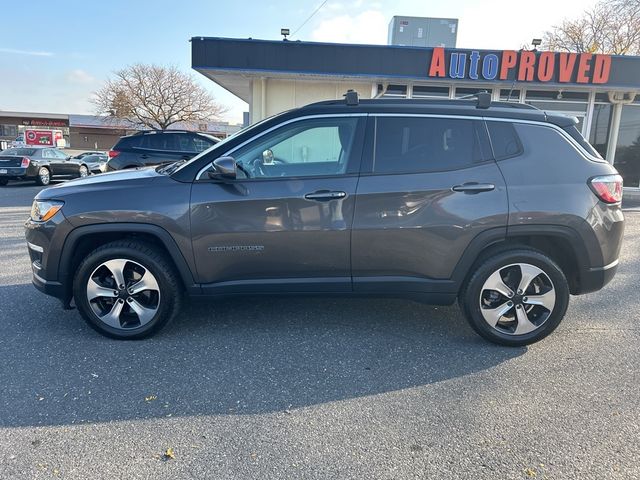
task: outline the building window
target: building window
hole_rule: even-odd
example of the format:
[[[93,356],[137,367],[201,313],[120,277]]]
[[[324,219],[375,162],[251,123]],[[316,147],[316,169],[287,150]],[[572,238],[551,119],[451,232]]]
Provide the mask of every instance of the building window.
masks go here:
[[[640,104],[631,104],[622,106],[622,112],[617,146],[615,154],[615,167],[623,177],[625,187],[640,187]]]
[[[15,138],[18,134],[18,130],[17,125],[0,125],[0,136],[11,137]]]
[[[472,88],[466,88],[456,87],[455,92],[455,98],[460,98],[469,97],[481,92],[485,92],[492,93],[492,87]]]
[[[609,135],[612,112],[612,106],[610,103],[598,102],[596,97],[596,102],[594,105],[591,128],[589,135],[589,142],[600,154],[605,159],[606,157],[608,146]]]
[[[520,98],[520,90],[516,89],[501,89],[500,92],[500,101],[519,102]]]
[[[413,88],[412,98],[449,98],[450,94],[450,89],[447,85],[447,87],[430,86],[416,85]]]
[[[393,85],[389,84],[387,88],[386,92],[384,93],[383,98],[406,98],[407,94],[407,85]]]
[[[555,112],[576,117],[579,122],[577,126],[578,130],[585,134],[583,128],[587,114],[589,93],[585,92],[565,91],[561,90],[527,90],[525,102],[542,110]]]

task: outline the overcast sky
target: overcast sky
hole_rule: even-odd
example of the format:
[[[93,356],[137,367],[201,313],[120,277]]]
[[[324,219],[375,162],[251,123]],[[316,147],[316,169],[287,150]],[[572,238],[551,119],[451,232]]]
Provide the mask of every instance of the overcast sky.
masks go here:
[[[27,2],[8,2],[3,5],[0,32],[0,110],[58,113],[95,113],[89,99],[113,70],[136,62],[174,64],[186,71],[191,71],[189,39],[194,36],[212,36],[271,39],[278,39],[281,26],[296,30],[323,0],[236,1],[192,0],[127,0],[65,0],[51,1],[31,0]],[[459,19],[458,48],[517,49],[564,19],[574,17],[596,2],[589,0],[539,0],[535,1],[499,0],[460,0],[438,1],[431,0],[351,1],[328,0],[318,12],[293,38],[299,40],[386,44],[388,23],[393,15],[447,17]],[[194,72],[199,81],[209,89],[220,102],[228,106],[227,121],[240,122],[247,105],[212,82]]]

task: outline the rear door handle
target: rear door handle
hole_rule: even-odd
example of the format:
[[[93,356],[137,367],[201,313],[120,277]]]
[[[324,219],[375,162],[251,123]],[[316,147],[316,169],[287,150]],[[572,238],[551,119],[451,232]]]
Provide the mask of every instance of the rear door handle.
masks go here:
[[[140,158],[145,159],[149,158],[147,157],[149,156],[145,154],[141,154],[140,157]]]
[[[494,184],[485,183],[469,182],[459,185],[453,186],[451,191],[458,192],[463,192],[469,194],[475,194],[483,192],[493,191],[495,188]]]
[[[328,201],[336,199],[340,199],[347,196],[346,192],[340,191],[334,191],[322,190],[311,193],[305,194],[305,199],[319,201]]]

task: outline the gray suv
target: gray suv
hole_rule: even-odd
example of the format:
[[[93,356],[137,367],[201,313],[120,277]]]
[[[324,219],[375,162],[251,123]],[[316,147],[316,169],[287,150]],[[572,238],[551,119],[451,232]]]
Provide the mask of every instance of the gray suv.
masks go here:
[[[597,291],[610,281],[617,268],[624,223],[621,207],[622,179],[579,134],[574,118],[548,113],[523,105],[490,102],[482,93],[475,99],[451,101],[361,100],[348,93],[346,101],[320,102],[269,118],[221,142],[192,159],[161,167],[116,172],[76,180],[39,192],[25,229],[36,288],[61,299],[66,309],[73,302],[89,325],[104,335],[122,339],[140,339],[158,331],[180,312],[185,297],[296,294],[396,296],[445,306],[458,301],[472,328],[486,339],[503,345],[526,345],[544,338],[558,326],[566,311],[570,296]]]

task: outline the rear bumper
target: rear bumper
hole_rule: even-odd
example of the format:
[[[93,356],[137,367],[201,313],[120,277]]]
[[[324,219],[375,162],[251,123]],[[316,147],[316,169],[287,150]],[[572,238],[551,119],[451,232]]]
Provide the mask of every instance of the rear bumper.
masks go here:
[[[0,178],[10,178],[8,179],[17,178],[25,178],[34,175],[33,173],[29,171],[29,168],[15,167],[0,167]],[[6,170],[6,173],[1,171]]]
[[[619,261],[615,259],[615,261],[603,267],[595,267],[582,270],[579,276],[579,292],[575,292],[578,294],[584,294],[600,290],[612,280],[617,270]]]

